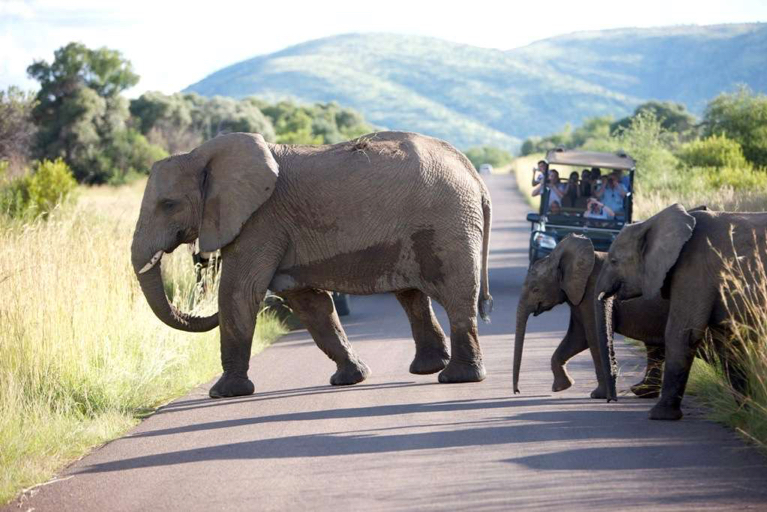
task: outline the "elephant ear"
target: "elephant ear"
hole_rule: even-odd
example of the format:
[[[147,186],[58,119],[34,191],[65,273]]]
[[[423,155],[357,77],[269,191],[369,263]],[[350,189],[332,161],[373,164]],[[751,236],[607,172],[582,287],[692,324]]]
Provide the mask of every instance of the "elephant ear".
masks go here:
[[[681,205],[675,203],[642,223],[643,228],[641,236],[640,245],[644,269],[641,286],[643,297],[650,298],[656,296],[661,290],[668,273],[677,261],[679,255],[687,241],[691,238],[696,224],[696,219],[687,213]]]
[[[250,217],[273,194],[279,173],[278,165],[263,137],[259,134],[239,133],[233,133],[219,136],[206,142],[192,152],[201,169],[201,184],[203,196],[203,207],[199,235],[200,251],[211,252],[230,244],[239,233],[243,225]]]
[[[554,251],[558,260],[557,264],[559,269],[560,285],[571,304],[578,305],[582,301],[588,281],[593,269],[595,261],[595,254],[593,245],[590,239],[582,236],[570,235],[557,245]]]

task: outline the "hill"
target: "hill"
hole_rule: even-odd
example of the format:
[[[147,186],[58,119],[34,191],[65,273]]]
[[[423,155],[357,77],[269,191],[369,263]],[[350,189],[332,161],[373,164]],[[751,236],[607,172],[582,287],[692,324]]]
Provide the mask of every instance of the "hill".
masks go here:
[[[568,123],[578,124],[585,118],[600,115],[624,116],[645,99],[683,101],[698,113],[709,98],[741,81],[760,91],[767,89],[767,23],[696,27],[690,26],[654,29],[628,29],[577,33],[543,40],[521,48],[507,51],[474,47],[431,38],[385,34],[350,34],[309,41],[269,55],[259,56],[219,70],[186,89],[206,96],[221,95],[239,98],[256,95],[271,101],[288,97],[300,102],[334,101],[361,111],[370,122],[382,127],[417,131],[441,137],[463,148],[484,143],[514,149],[525,136],[554,133]]]

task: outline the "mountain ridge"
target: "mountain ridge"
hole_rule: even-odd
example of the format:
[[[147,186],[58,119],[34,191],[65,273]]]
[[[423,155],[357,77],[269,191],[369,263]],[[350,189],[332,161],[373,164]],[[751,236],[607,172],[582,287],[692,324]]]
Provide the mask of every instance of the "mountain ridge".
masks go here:
[[[585,118],[599,115],[626,116],[641,102],[651,99],[682,101],[699,115],[708,99],[742,81],[761,93],[767,88],[767,23],[752,23],[704,26],[692,25],[650,28],[625,28],[564,34],[509,50],[489,49],[424,36],[350,33],[306,41],[269,54],[259,55],[218,70],[185,89],[207,96],[220,95],[238,98],[254,95],[272,101],[289,98],[299,102],[335,102],[359,110],[369,121],[383,128],[417,131],[443,138],[462,148],[485,143],[514,150],[523,138],[538,134],[549,134],[562,128],[565,123],[578,124]],[[712,74],[720,67],[724,76]]]

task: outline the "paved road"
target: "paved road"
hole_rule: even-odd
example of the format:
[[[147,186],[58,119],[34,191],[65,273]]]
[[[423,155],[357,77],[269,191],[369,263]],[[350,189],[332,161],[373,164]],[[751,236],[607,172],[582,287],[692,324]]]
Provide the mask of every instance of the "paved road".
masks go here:
[[[569,364],[577,385],[564,393],[552,394],[549,359],[566,326],[567,312],[563,307],[531,320],[521,383],[522,395],[511,394],[512,342],[515,304],[525,271],[528,227],[523,221],[526,210],[509,176],[488,177],[494,206],[490,283],[496,306],[492,324],[480,326],[489,378],[480,384],[438,385],[435,376],[414,376],[406,372],[414,351],[405,317],[392,296],[354,297],[353,314],[345,322],[349,337],[374,374],[366,383],[335,389],[326,384],[334,368],[303,331],[291,334],[254,359],[250,371],[258,392],[250,397],[217,401],[207,399],[208,384],[165,407],[130,433],[71,466],[61,477],[71,478],[45,486],[21,505],[38,511],[127,510],[347,510],[540,509],[544,510],[713,509],[767,509],[767,461],[725,429],[706,420],[688,405],[686,419],[677,423],[651,422],[645,419],[651,402],[625,397],[616,405],[585,398],[595,383],[589,355],[583,354]],[[623,347],[620,357],[628,376],[619,386],[624,389],[637,378],[630,366],[640,361]]]

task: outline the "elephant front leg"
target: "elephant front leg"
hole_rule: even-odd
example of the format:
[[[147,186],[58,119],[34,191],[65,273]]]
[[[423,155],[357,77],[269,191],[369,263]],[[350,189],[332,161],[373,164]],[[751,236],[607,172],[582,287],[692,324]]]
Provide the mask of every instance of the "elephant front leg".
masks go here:
[[[218,398],[251,395],[254,391],[254,384],[248,377],[248,373],[252,342],[255,330],[258,307],[265,294],[265,290],[260,293],[247,290],[241,285],[228,282],[222,279],[219,295],[219,302],[221,357],[224,373],[215,385],[210,390],[208,395],[212,398]]]
[[[330,292],[311,289],[295,291],[283,294],[289,304],[311,335],[318,347],[332,360],[336,363],[337,369],[330,379],[330,385],[350,385],[358,383],[366,379],[371,373],[369,367],[362,362],[352,348],[342,327],[336,312]]]
[[[450,358],[446,342],[446,338],[434,314],[429,297],[419,290],[414,289],[396,293],[396,297],[408,316],[416,348],[414,359],[411,364],[409,371],[414,374],[432,374],[443,370],[449,362]]]
[[[660,401],[651,409],[649,417],[654,420],[678,420],[682,418],[681,404],[696,350],[701,339],[703,330],[691,328],[689,324],[676,318],[670,313],[665,332],[666,347],[665,348],[666,356]]]
[[[643,380],[635,385],[631,386],[631,391],[637,396],[641,398],[656,398],[660,395],[662,378],[662,370],[665,357],[665,346],[654,346],[646,345],[647,357],[647,364],[645,374]]]
[[[567,332],[552,356],[551,361],[551,367],[554,377],[552,388],[553,393],[565,390],[569,388],[573,385],[574,381],[566,370],[566,365],[569,360],[576,355],[584,351],[588,346],[587,341],[582,329],[578,327],[571,316]]]

